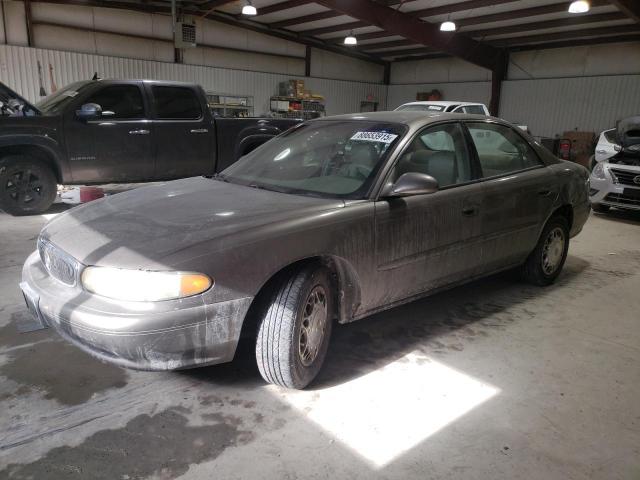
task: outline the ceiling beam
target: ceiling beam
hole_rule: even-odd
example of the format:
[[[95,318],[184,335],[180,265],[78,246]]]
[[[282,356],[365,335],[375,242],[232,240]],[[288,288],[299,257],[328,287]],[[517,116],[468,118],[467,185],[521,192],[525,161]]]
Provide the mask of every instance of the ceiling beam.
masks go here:
[[[455,20],[458,27],[488,23],[515,20],[527,17],[558,13],[568,12],[569,2],[565,2],[549,5],[545,5],[510,11],[461,19]],[[598,7],[608,5],[609,0],[591,0],[591,7]],[[581,17],[586,14],[580,14]]]
[[[562,32],[550,33],[510,38],[497,40],[493,40],[492,43],[503,46],[512,46],[531,43],[560,40],[566,40],[574,38],[591,37],[625,34],[636,34],[640,37],[640,25],[620,25],[622,26],[604,27],[576,30],[570,30]]]
[[[594,23],[615,21],[628,19],[625,15],[619,12],[596,14],[585,16],[572,17],[554,20],[549,20],[538,22],[525,23],[494,28],[482,30],[465,31],[464,33],[473,37],[482,37],[527,32],[531,31],[573,26]]]
[[[305,23],[332,18],[342,15],[331,10],[316,13],[275,22],[268,24],[272,28],[282,28]]]
[[[636,22],[640,23],[640,2],[637,0],[611,0],[612,5],[613,4],[621,11],[626,15],[631,18]]]
[[[233,2],[235,0],[211,0],[198,4],[198,7],[203,10],[212,10]]]
[[[365,51],[378,50],[388,48],[400,47],[409,45],[413,45],[416,43],[410,40],[402,39],[404,40],[398,40],[385,42],[381,42],[361,45],[360,49]]]
[[[353,49],[326,43],[321,40],[287,30],[272,29],[263,24],[236,18],[236,16],[214,11],[206,14],[205,18],[270,36],[351,57],[382,65],[387,63],[378,56]],[[51,3],[84,6],[88,6],[120,9],[150,13],[170,14],[170,7],[148,4],[109,0],[30,0],[34,2]],[[201,16],[206,12],[190,9],[184,9],[183,13],[188,15]]]
[[[464,11],[469,11],[478,8],[488,7],[515,2],[519,0],[468,0],[462,2],[449,4],[406,12],[407,14],[417,18],[424,18],[441,15],[447,15],[453,13]]]
[[[640,40],[640,38],[636,35],[629,34],[617,36],[583,39],[576,39],[561,41],[530,45],[517,46],[510,49],[510,51],[525,51],[545,49],[560,48],[581,46],[585,46],[636,41]]]
[[[363,21],[354,21],[356,22],[343,23],[341,24],[324,27],[305,30],[301,30],[300,33],[307,35],[313,36],[342,31],[346,31],[371,25],[367,22]]]
[[[400,35],[413,42],[435,48],[490,70],[496,70],[504,68],[506,54],[503,50],[487,44],[483,44],[461,34],[441,32],[438,27],[391,8],[380,5],[369,0],[316,0],[322,5],[358,19],[368,24],[376,26],[394,35]]]
[[[314,0],[290,0],[278,3],[259,8],[256,15],[260,16],[269,14],[301,6],[311,3],[314,3]]]
[[[420,54],[435,53],[441,53],[435,49],[427,47],[417,47],[419,48],[403,49],[393,50],[387,51],[377,52],[377,54],[384,57],[403,56]]]

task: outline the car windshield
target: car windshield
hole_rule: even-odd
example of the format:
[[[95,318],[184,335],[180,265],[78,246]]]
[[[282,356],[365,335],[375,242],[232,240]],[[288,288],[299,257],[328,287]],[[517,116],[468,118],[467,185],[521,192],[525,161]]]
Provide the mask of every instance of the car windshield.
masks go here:
[[[217,177],[221,180],[280,192],[322,197],[359,199],[365,198],[378,171],[392,150],[406,131],[406,126],[399,124],[352,120],[324,120],[301,124],[267,142],[226,169]]]
[[[63,88],[39,101],[36,106],[42,113],[51,115],[60,113],[65,108],[68,103],[72,101],[75,96],[90,85],[93,82],[87,81],[82,81],[73,83]]]
[[[427,111],[440,112],[444,111],[446,107],[441,105],[431,104],[406,104],[408,105],[403,105],[397,108],[396,111]]]

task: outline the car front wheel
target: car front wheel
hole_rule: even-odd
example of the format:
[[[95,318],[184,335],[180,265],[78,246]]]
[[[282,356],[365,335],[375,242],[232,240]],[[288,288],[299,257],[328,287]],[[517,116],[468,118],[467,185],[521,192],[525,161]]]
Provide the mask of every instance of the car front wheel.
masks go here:
[[[53,172],[48,166],[38,160],[28,156],[13,155],[0,159],[0,208],[13,215],[29,215],[42,213],[48,209],[55,199],[57,192],[57,183]]]
[[[542,286],[549,285],[555,281],[562,269],[566,259],[569,243],[569,229],[567,219],[562,216],[557,215],[550,218],[543,230],[538,242],[532,253],[530,254],[522,268],[523,278],[527,281],[534,284]]]
[[[331,333],[335,309],[333,284],[331,274],[325,267],[302,269],[292,274],[280,284],[268,303],[260,320],[256,342],[256,357],[259,370],[262,376],[267,382],[293,389],[301,389],[307,386],[318,374],[325,358]]]

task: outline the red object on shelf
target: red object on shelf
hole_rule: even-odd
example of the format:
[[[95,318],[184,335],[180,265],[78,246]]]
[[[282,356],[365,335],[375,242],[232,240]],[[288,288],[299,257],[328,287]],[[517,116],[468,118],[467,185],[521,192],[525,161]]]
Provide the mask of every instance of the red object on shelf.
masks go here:
[[[101,188],[88,186],[81,186],[80,189],[80,203],[84,203],[104,197],[104,192]]]

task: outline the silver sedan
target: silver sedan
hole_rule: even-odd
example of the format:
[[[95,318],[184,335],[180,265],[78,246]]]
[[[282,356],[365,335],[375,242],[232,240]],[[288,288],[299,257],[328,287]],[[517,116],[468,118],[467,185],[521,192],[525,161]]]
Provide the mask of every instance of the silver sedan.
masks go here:
[[[506,269],[519,268],[524,278],[538,285],[552,284],[564,265],[570,238],[580,232],[589,214],[587,169],[558,159],[521,131],[500,120],[484,116],[417,112],[383,112],[331,117],[300,124],[246,156],[217,176],[186,179],[137,189],[75,208],[49,222],[39,236],[38,249],[25,262],[21,286],[33,317],[92,355],[125,367],[156,370],[184,368],[231,361],[241,334],[254,339],[257,365],[266,381],[292,388],[303,388],[315,378],[323,363],[334,324],[350,322],[443,289]]]

